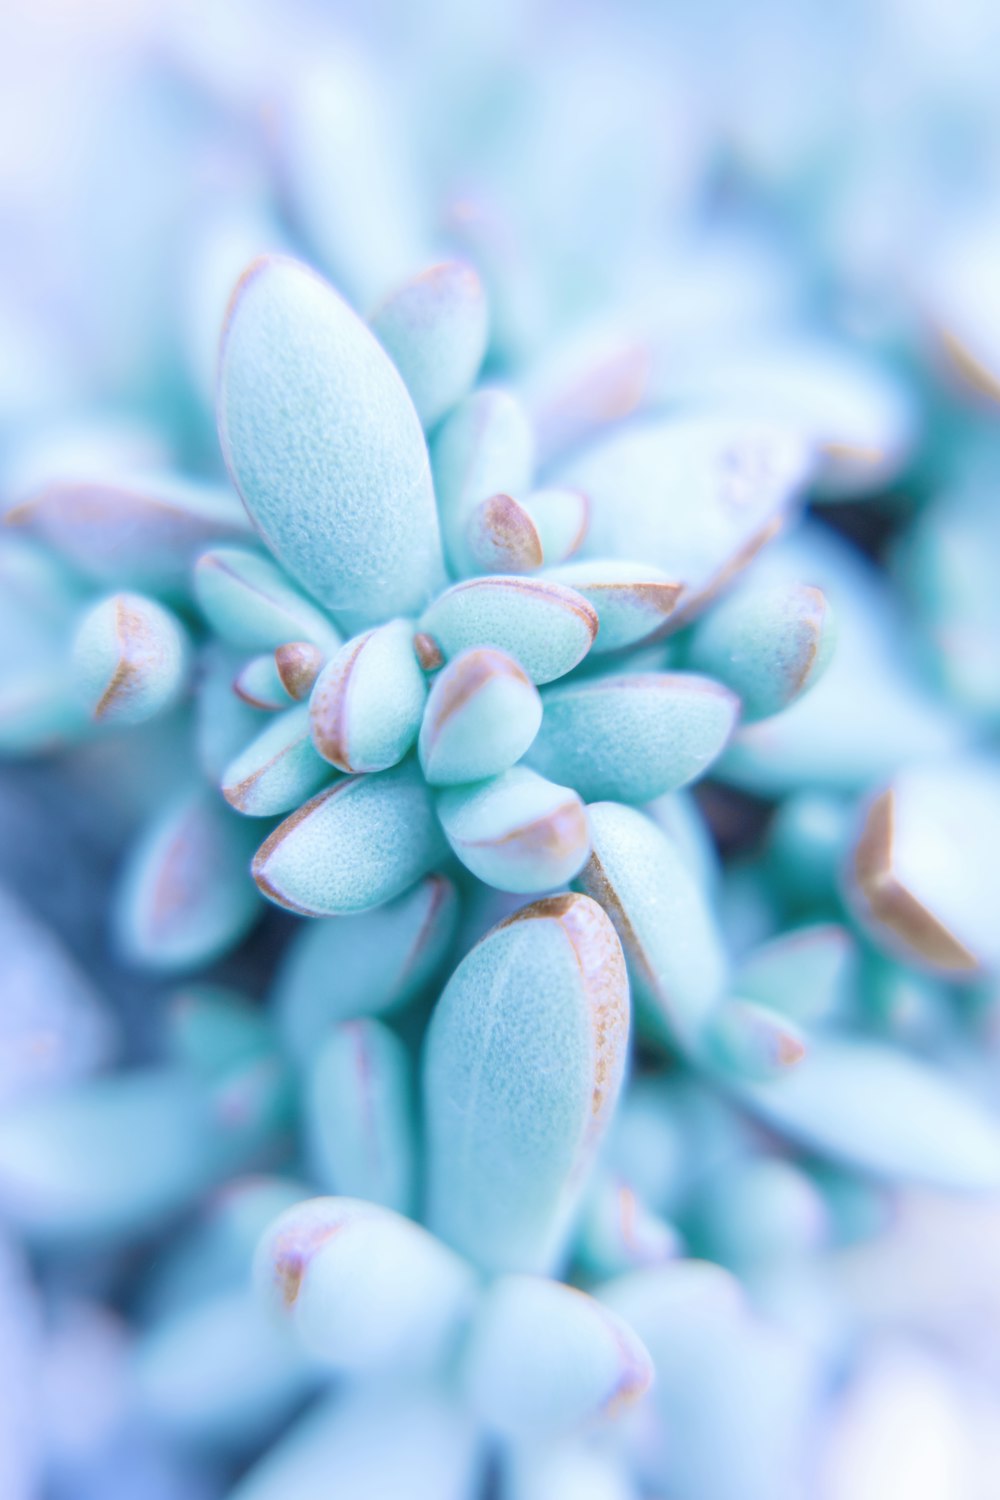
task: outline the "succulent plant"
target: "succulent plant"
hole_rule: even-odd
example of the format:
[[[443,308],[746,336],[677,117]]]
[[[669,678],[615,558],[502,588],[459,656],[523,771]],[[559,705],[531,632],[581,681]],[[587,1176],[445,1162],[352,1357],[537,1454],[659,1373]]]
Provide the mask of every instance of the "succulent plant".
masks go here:
[[[208,44],[177,17],[139,110],[177,203],[180,255],[149,262],[145,294],[119,270],[147,363],[142,418],[123,423],[112,408],[34,433],[0,419],[7,506],[0,536],[0,752],[21,765],[11,819],[24,893],[0,888],[0,1491],[14,1499],[838,1500],[891,1491],[875,1479],[885,1432],[906,1434],[932,1469],[955,1430],[951,1378],[933,1347],[967,1351],[976,1318],[955,1312],[924,1270],[895,1286],[895,1265],[934,1239],[922,1218],[949,1195],[972,1219],[964,1244],[994,1233],[1000,1138],[994,1073],[999,959],[993,853],[999,836],[996,410],[1000,326],[987,269],[996,230],[962,215],[917,254],[904,287],[865,238],[867,196],[898,183],[894,150],[856,161],[854,138],[823,141],[822,108],[791,89],[789,120],[728,88],[685,39],[676,121],[652,50],[593,20],[570,64],[499,64],[473,45],[461,79],[413,35],[410,56],[371,77],[316,16],[298,30],[225,17]],[[170,101],[177,76],[225,127],[199,125],[181,142]],[[220,153],[218,186],[195,202],[191,142],[206,128]],[[723,122],[750,108],[746,162],[719,163]],[[785,46],[783,7],[764,7],[760,35]],[[840,43],[818,16],[819,51]]]

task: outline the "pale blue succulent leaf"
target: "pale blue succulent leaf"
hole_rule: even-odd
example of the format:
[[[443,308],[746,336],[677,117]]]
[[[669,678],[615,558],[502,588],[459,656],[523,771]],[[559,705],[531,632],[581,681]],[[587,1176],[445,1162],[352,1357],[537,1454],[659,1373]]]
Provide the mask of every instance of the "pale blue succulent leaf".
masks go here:
[[[605,907],[623,943],[639,1014],[653,1037],[682,1047],[693,1044],[706,1020],[722,996],[728,980],[728,964],[713,911],[699,881],[686,862],[682,849],[641,812],[609,801],[588,807],[593,850],[576,883]]]
[[[254,1259],[254,1278],[258,1294],[274,1317],[286,1320],[302,1349],[331,1370],[359,1372],[433,1372],[451,1360],[478,1294],[477,1278],[470,1265],[421,1226],[385,1207],[349,1197],[320,1197],[307,1200],[282,1214],[263,1234]]]
[[[340,645],[340,636],[329,617],[301,591],[270,557],[245,547],[215,547],[198,556],[193,575],[194,592],[200,608],[214,631],[229,644],[249,650],[271,651],[291,640],[312,641],[329,653]]]
[[[437,874],[425,877],[399,897],[371,911],[304,925],[295,935],[283,954],[271,1002],[283,1042],[290,1057],[303,1066],[311,1062],[318,1046],[333,1024],[400,1008],[422,992],[438,975],[454,940],[459,912],[458,894],[449,880]]]
[[[304,1086],[305,1137],[315,1180],[324,1192],[365,1199],[405,1215],[414,1213],[416,1149],[410,1057],[401,1040],[385,1025],[372,1017],[343,1022],[332,1028],[316,1055]]]
[[[554,783],[523,766],[516,766],[488,780],[441,789],[435,798],[441,826],[454,853],[471,872],[486,883],[514,893],[531,894],[562,887],[578,874],[590,851],[590,835],[586,809],[574,789]]]
[[[403,377],[425,430],[432,428],[466,395],[474,382],[486,350],[488,331],[488,310],[482,282],[473,267],[454,261],[435,264],[409,279],[386,297],[371,315],[370,326]]]
[[[253,874],[261,891],[275,903],[309,916],[341,916],[369,910],[400,895],[439,864],[446,846],[436,818],[430,796],[413,758],[377,775],[343,778],[302,806],[272,833],[253,857]]]
[[[174,704],[185,687],[189,658],[188,637],[178,617],[154,600],[132,593],[119,593],[98,601],[79,620],[71,646],[74,675],[80,695],[91,716],[100,723],[131,725],[150,719]]]
[[[320,672],[310,695],[309,712],[313,744],[324,759],[346,772],[378,772],[401,762],[416,740],[427,694],[426,682],[414,650],[412,623],[399,619],[385,623],[345,643]]]
[[[448,660],[473,647],[489,645],[515,658],[537,685],[567,674],[588,653],[597,632],[597,614],[581,595],[563,585],[504,575],[474,579],[455,585],[440,596],[422,617],[419,627],[433,637]]]
[[[648,1351],[628,1324],[583,1292],[539,1276],[505,1275],[492,1282],[476,1312],[463,1355],[462,1380],[472,1406],[487,1426],[509,1439],[554,1438],[569,1435],[601,1421],[610,1421],[643,1397],[654,1376]]]
[[[309,708],[302,703],[271,717],[260,732],[226,767],[221,778],[221,790],[228,804],[238,812],[251,817],[271,817],[288,812],[305,802],[337,775],[332,767],[317,754],[310,733]]]
[[[129,854],[116,891],[113,916],[117,941],[122,954],[130,961],[165,970],[189,969],[218,957],[243,938],[263,911],[246,873],[256,837],[254,829],[229,810],[217,795],[206,791],[185,794],[173,801],[153,819]]]
[[[548,687],[544,693],[542,727],[526,755],[527,763],[544,775],[574,787],[587,802],[609,799],[632,803],[644,803],[700,778],[722,752],[736,724],[740,703],[723,684],[695,673],[631,673],[624,675],[603,675]]]
[[[519,760],[531,744],[542,721],[542,702],[534,684],[515,660],[503,652],[484,647],[472,648],[453,658],[433,680],[421,724],[418,746],[421,766],[430,785],[446,785],[478,781],[504,772]]]
[[[627,982],[619,943],[605,915],[587,898],[563,895],[532,904],[492,930],[458,965],[435,1010],[425,1042],[423,1076],[427,1171],[427,1223],[447,1241],[487,1271],[548,1271],[560,1262],[594,1152],[614,1110],[625,1063],[629,1025]]]
[[[394,614],[412,614],[424,607],[443,582],[444,575],[429,459],[419,419],[399,375],[371,332],[322,278],[294,260],[274,257],[256,261],[243,276],[230,306],[221,353],[218,407],[221,444],[233,480],[256,526],[282,565],[351,631]]]

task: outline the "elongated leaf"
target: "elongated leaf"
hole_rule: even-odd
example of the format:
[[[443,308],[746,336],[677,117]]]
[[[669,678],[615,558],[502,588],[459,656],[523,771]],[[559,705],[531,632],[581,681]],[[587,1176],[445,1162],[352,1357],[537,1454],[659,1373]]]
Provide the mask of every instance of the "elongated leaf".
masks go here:
[[[301,583],[352,631],[395,614],[412,614],[424,606],[443,582],[443,566],[429,460],[419,419],[399,375],[373,335],[329,285],[304,266],[283,257],[258,259],[244,275],[231,302],[221,353],[219,396],[220,437],[226,462],[249,511],[277,557]]]
[[[566,895],[535,902],[492,930],[457,967],[435,1010],[425,1044],[424,1085],[428,1172],[428,1223],[449,1242],[486,1270],[544,1271],[559,1263],[591,1160],[613,1112],[624,1069],[628,1034],[628,990],[620,944],[602,910],[585,897]]]

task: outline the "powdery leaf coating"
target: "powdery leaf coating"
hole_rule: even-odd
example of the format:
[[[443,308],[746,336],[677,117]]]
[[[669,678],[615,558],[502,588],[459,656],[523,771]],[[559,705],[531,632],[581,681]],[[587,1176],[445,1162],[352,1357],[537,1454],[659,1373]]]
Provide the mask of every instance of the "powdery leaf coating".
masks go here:
[[[565,884],[577,874],[589,854],[590,842],[586,811],[575,791],[548,781],[526,768],[517,766],[490,780],[444,789],[437,796],[437,808],[443,830],[454,853],[475,876],[498,889],[523,894],[543,892]]]
[[[170,479],[158,478],[133,482],[66,482],[54,484],[5,512],[6,524],[22,526],[43,539],[91,580],[120,586],[124,583],[157,592],[184,589],[193,557],[214,542],[246,536],[248,529],[246,514],[229,490]]]
[[[632,424],[586,451],[559,474],[561,482],[582,488],[591,498],[591,525],[583,548],[589,558],[633,558],[638,536],[651,564],[685,589],[685,597],[673,623],[689,617],[754,557],[760,548],[780,530],[809,473],[809,449],[789,429],[725,416],[696,414]]]
[[[442,262],[414,276],[386,298],[371,316],[370,326],[402,376],[425,429],[433,427],[471,388],[487,349],[488,313],[484,288],[474,268],[459,262]]]
[[[599,629],[591,654],[598,655],[630,647],[660,635],[665,631],[683,593],[683,586],[656,568],[628,560],[598,559],[593,561],[573,561],[547,570],[543,578],[572,587],[586,598],[599,616]]]
[[[251,516],[280,562],[352,631],[394,615],[418,612],[441,586],[444,574],[429,460],[419,419],[399,374],[370,331],[329,285],[306,267],[283,257],[264,257],[245,272],[231,302],[220,356],[219,431],[225,461]]]
[[[493,1281],[475,1315],[463,1359],[463,1382],[478,1416],[493,1430],[511,1439],[550,1438],[569,1434],[598,1420],[613,1418],[647,1392],[654,1376],[648,1351],[627,1323],[590,1296],[570,1286],[536,1276],[508,1275]]]
[[[320,1197],[304,1201],[279,1216],[261,1238],[254,1261],[254,1280],[263,1299],[288,1318],[303,1348],[334,1369],[349,1371],[424,1369],[439,1364],[451,1350],[469,1314],[476,1289],[476,1277],[470,1266],[421,1226],[382,1206],[348,1197]]]
[[[367,1018],[340,1023],[329,1032],[313,1062],[305,1088],[305,1134],[317,1184],[328,1192],[358,1197],[405,1214],[412,1214],[415,1180],[415,1138],[409,1056],[401,1040],[382,1022]]]
[[[262,893],[277,904],[306,916],[346,915],[371,909],[399,895],[440,861],[445,848],[427,788],[413,759],[376,775],[345,778],[304,804],[274,831],[255,854],[251,871]]]
[[[581,595],[562,585],[538,580],[499,575],[463,581],[444,592],[422,616],[420,629],[434,638],[446,658],[451,658],[472,647],[491,646],[515,658],[537,685],[567,674],[588,652],[598,631],[597,614]]]
[[[382,771],[400,762],[416,740],[427,693],[426,683],[414,650],[412,625],[405,620],[394,620],[367,632],[346,643],[320,672],[310,698],[309,713],[313,743],[324,759],[347,773]]]
[[[613,802],[601,802],[588,807],[593,849],[577,881],[583,890],[605,908],[621,939],[641,1016],[656,1038],[683,1047],[692,1046],[727,985],[727,966],[720,936],[704,889],[685,861],[677,845],[643,814]]]
[[[544,716],[540,730],[527,755],[528,763],[542,774],[574,787],[585,800],[613,799],[633,803],[645,802],[686,785],[704,774],[724,748],[738,719],[739,701],[723,685],[694,673],[648,673],[603,676],[549,687],[543,695]]]
[[[913,1183],[961,1191],[980,1191],[1000,1186],[1000,1131],[992,1117],[946,1076],[894,1049],[866,1040],[816,1035],[800,1064],[779,1078],[760,1083],[744,1083],[737,1088],[738,1097],[772,1127],[813,1150],[833,1156],[861,1170],[897,1182]]]
[[[438,428],[431,442],[431,455],[438,506],[449,568],[459,578],[480,569],[469,547],[468,523],[477,507],[494,495],[519,496],[530,487],[534,462],[534,441],[529,421],[518,399],[507,391],[485,387],[468,396]]]
[[[188,662],[188,643],[183,627],[172,613],[154,601],[133,593],[120,593],[98,602],[85,614],[76,631],[72,648],[73,666],[79,690],[93,718],[102,722],[129,725],[146,721],[176,702],[184,687]]]
[[[783,710],[816,684],[829,664],[835,645],[835,622],[828,602],[821,590],[805,584],[764,588],[750,584],[736,590],[716,605],[695,625],[686,658],[691,666],[725,683],[740,698],[745,722],[765,718]]]
[[[435,1009],[425,1042],[423,1084],[427,1139],[428,1223],[448,1242],[486,1271],[546,1273],[559,1264],[594,1154],[614,1112],[626,1061],[629,1026],[628,985],[620,943],[603,911],[585,896],[561,895],[532,903],[492,930],[459,964]]]
[[[331,1476],[335,1474],[338,1489],[357,1500],[464,1500],[475,1491],[481,1463],[479,1435],[465,1410],[426,1384],[415,1390],[411,1384],[401,1391],[392,1383],[368,1382],[342,1390],[313,1408],[264,1455],[231,1493],[234,1500],[330,1500]]]
[[[317,754],[310,736],[309,710],[305,704],[291,708],[272,719],[248,746],[227,766],[221,781],[221,789],[228,803],[237,811],[251,817],[271,817],[290,811],[312,796],[334,775],[329,764]]]
[[[311,1061],[316,1048],[333,1023],[398,1009],[424,990],[440,970],[454,939],[459,913],[456,889],[445,877],[435,874],[427,877],[397,899],[369,912],[306,925],[296,934],[286,951],[279,971],[272,1003],[283,1041],[291,1056],[303,1065]]]
[[[420,730],[418,750],[425,777],[433,785],[472,782],[501,773],[516,763],[529,747],[542,721],[542,702],[537,689],[517,662],[501,651],[485,647],[471,649],[452,659],[433,681]]]
[[[1000,971],[1000,931],[996,918],[994,860],[1000,834],[1000,775],[992,762],[967,759],[902,769],[889,788],[871,800],[855,843],[847,878],[848,895],[872,935],[890,952],[951,977],[967,980]]]
[[[251,884],[246,877],[246,869],[257,834],[253,828],[223,806],[217,796],[201,790],[176,800],[158,816],[129,856],[116,896],[115,915],[119,945],[128,959],[159,969],[185,969],[213,960],[243,938],[262,911]]]
[[[273,650],[294,639],[305,638],[328,652],[340,646],[340,635],[328,617],[296,587],[272,559],[248,548],[218,547],[200,555],[194,569],[194,590],[199,606],[215,632],[234,646],[256,651]]]

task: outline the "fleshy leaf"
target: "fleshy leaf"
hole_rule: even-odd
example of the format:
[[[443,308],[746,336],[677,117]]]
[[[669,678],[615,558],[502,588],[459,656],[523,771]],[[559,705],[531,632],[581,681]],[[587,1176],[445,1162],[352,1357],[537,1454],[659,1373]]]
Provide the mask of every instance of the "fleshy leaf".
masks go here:
[[[424,1086],[428,1173],[428,1224],[486,1271],[545,1272],[559,1263],[592,1159],[613,1113],[625,1065],[629,1026],[628,987],[620,943],[602,910],[584,896],[563,895],[532,903],[492,930],[459,964],[435,1009],[425,1043]]]
[[[542,704],[537,689],[517,662],[501,651],[485,647],[471,649],[452,659],[433,681],[420,729],[419,756],[426,779],[433,785],[471,782],[499,774],[515,764],[531,744],[542,721]]]
[[[547,891],[564,884],[578,874],[589,853],[590,841],[586,810],[574,790],[548,781],[527,768],[516,766],[493,779],[444,789],[437,796],[438,815],[450,846],[462,863],[481,880],[502,890],[525,894]]]
[[[596,559],[569,562],[546,570],[544,578],[571,587],[586,598],[598,615],[599,627],[591,654],[600,655],[634,646],[665,631],[683,593],[683,586],[655,567],[625,560]]]
[[[305,1415],[256,1465],[231,1494],[231,1500],[312,1500],[330,1500],[331,1474],[352,1500],[467,1500],[479,1484],[480,1454],[476,1431],[466,1412],[431,1388],[401,1391],[370,1383],[338,1393]]]
[[[601,1288],[601,1299],[628,1321],[648,1348],[657,1374],[643,1413],[642,1443],[633,1449],[639,1479],[682,1500],[766,1500],[803,1493],[813,1401],[818,1399],[814,1377],[815,1362],[802,1339],[754,1313],[745,1305],[739,1281],[721,1267],[700,1261],[686,1261],[668,1267],[636,1272]]]
[[[388,1027],[376,1020],[368,1018],[340,1023],[329,1032],[310,1069],[305,1096],[306,1134],[317,1183],[327,1192],[363,1198],[404,1214],[412,1213],[415,1174],[414,1127],[409,1057],[402,1043]]]
[[[997,1188],[1000,1183],[1000,1132],[991,1116],[943,1075],[898,1051],[868,1040],[816,1035],[801,1063],[778,1078],[762,1083],[742,1083],[737,1096],[772,1127],[814,1151],[833,1156],[865,1172],[897,1182],[916,1183],[966,1192]]]
[[[0,1107],[4,1108],[24,1096],[84,1076],[109,1060],[114,1049],[115,1028],[100,999],[56,937],[9,891],[0,885],[0,985],[4,998],[0,1022]]]
[[[346,773],[383,771],[401,761],[416,740],[427,692],[426,683],[414,650],[412,625],[403,620],[392,620],[345,643],[319,674],[311,695],[309,713],[313,743],[322,758]]]
[[[501,389],[481,388],[454,409],[432,437],[431,452],[435,485],[448,564],[453,574],[461,577],[480,570],[469,546],[468,523],[479,505],[494,495],[519,496],[530,487],[534,462],[534,446],[530,424],[516,396]]]
[[[263,1438],[276,1433],[317,1382],[317,1375],[284,1327],[273,1322],[247,1287],[239,1284],[223,1294],[185,1306],[140,1336],[132,1369],[136,1402],[144,1415],[173,1442],[232,1455],[256,1453]]]
[[[574,787],[585,800],[612,799],[640,804],[681,787],[703,775],[723,749],[737,720],[739,705],[733,694],[719,683],[692,673],[650,673],[600,676],[548,687],[543,695],[544,716],[540,730],[526,757],[529,764],[544,775]]]
[[[159,1228],[218,1181],[250,1165],[274,1131],[276,1105],[282,1085],[281,1075],[272,1062],[263,1062],[226,1080],[226,1087],[213,1087],[178,1070],[163,1069],[86,1081],[5,1111],[0,1127],[0,1206],[22,1233],[41,1243],[121,1243]]]
[[[675,625],[698,610],[708,597],[745,566],[763,545],[779,532],[809,473],[809,452],[789,429],[722,416],[697,414],[633,424],[588,450],[559,473],[560,482],[581,488],[591,497],[591,524],[584,547],[588,557],[633,559],[638,536],[652,565],[685,588],[685,598],[673,617]]]
[[[174,614],[154,601],[132,593],[119,593],[94,605],[78,624],[72,647],[74,671],[81,696],[96,721],[129,725],[150,719],[176,702],[184,686],[188,660],[187,636]]]
[[[604,907],[621,937],[640,1013],[654,1036],[682,1047],[692,1043],[725,989],[728,967],[707,896],[676,845],[648,818],[633,809],[603,801],[588,808],[593,848],[589,859],[578,879],[579,886]]]
[[[488,1426],[508,1438],[549,1438],[571,1433],[602,1418],[608,1420],[643,1396],[653,1380],[653,1368],[648,1352],[632,1329],[599,1302],[572,1287],[537,1276],[507,1275],[494,1280],[476,1313],[463,1359],[463,1380],[473,1407]]]
[[[847,887],[854,906],[880,945],[906,960],[962,980],[1000,971],[1000,928],[997,923],[993,858],[1000,839],[1000,773],[992,761],[974,759],[903,768],[890,786],[869,802],[852,854]]]
[[[688,650],[687,663],[726,684],[740,699],[744,721],[767,718],[790,705],[816,684],[829,663],[835,645],[835,624],[828,601],[819,589],[806,585],[762,587],[751,584],[740,587],[715,606],[696,624]]]
[[[433,427],[471,388],[486,351],[488,324],[486,298],[480,278],[472,267],[459,262],[441,262],[416,275],[387,297],[371,316],[370,325],[402,376],[425,429]]]
[[[357,1371],[433,1369],[449,1356],[470,1312],[476,1289],[476,1276],[463,1260],[416,1223],[375,1204],[345,1197],[319,1197],[302,1202],[280,1216],[263,1235],[255,1257],[254,1280],[266,1303],[288,1319],[303,1349],[335,1370]]]
[[[221,781],[222,794],[236,811],[252,817],[270,817],[290,811],[312,796],[335,775],[328,763],[317,754],[310,736],[309,709],[303,704],[288,709],[271,720],[256,738],[227,766]]]
[[[262,892],[277,904],[309,916],[345,915],[374,908],[404,892],[439,861],[445,848],[428,791],[415,761],[410,760],[377,775],[343,778],[302,806],[272,833],[253,857],[253,875]]]
[[[400,1008],[422,991],[438,973],[454,939],[458,913],[457,893],[448,879],[432,874],[395,900],[370,912],[304,926],[286,949],[277,980],[273,1003],[280,1030],[290,1056],[303,1065],[310,1061],[331,1024]]]
[[[292,706],[292,699],[280,678],[273,651],[251,658],[240,670],[233,681],[233,690],[241,700],[251,707],[272,713]]]
[[[340,636],[329,618],[293,584],[271,558],[245,548],[218,547],[199,556],[194,571],[194,591],[201,610],[216,633],[232,645],[251,650],[273,650],[291,640],[302,638],[330,653],[340,645]]]
[[[46,541],[54,550],[95,582],[172,593],[185,588],[191,563],[198,553],[214,542],[245,536],[249,530],[245,513],[230,490],[160,478],[133,482],[62,482],[53,484],[8,511],[4,518],[8,525],[23,526]]]
[[[328,284],[306,267],[289,259],[274,257],[257,260],[243,276],[231,302],[222,344],[219,392],[219,430],[226,464],[256,526],[287,569],[351,631],[392,615],[417,613],[442,584],[444,575],[429,459],[419,419],[399,374],[370,331]]]
[[[128,959],[161,969],[184,969],[211,961],[238,943],[263,910],[246,872],[256,833],[209,792],[200,792],[177,799],[152,823],[130,855],[117,892],[115,917],[119,944]]]
[[[597,632],[597,614],[581,595],[562,585],[538,580],[499,575],[464,581],[445,591],[423,615],[419,627],[434,639],[447,659],[475,646],[492,646],[515,658],[536,684],[546,683],[570,671],[588,653]]]

